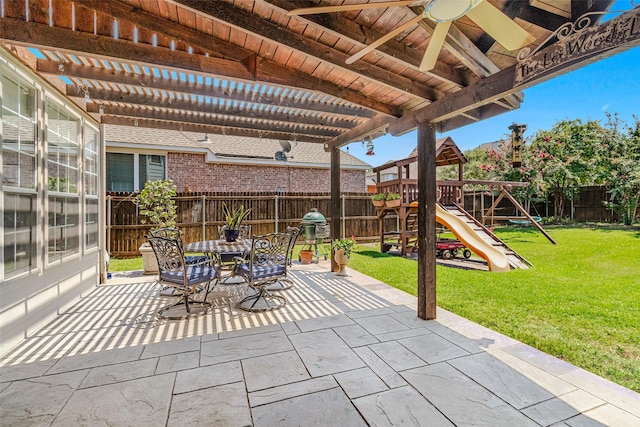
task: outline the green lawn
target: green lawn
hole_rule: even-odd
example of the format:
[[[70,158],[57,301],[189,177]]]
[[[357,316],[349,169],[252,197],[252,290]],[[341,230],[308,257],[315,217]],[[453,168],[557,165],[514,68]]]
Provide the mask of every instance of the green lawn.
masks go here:
[[[495,231],[499,236],[535,266],[529,270],[516,270],[506,273],[494,273],[437,267],[437,303],[442,307],[634,390],[640,392],[640,231],[628,231],[611,228],[550,228],[549,232],[559,244],[553,245],[534,229],[505,228]],[[352,256],[350,267],[414,295],[417,293],[417,262],[381,253],[372,246],[360,245]],[[142,269],[141,257],[130,260],[111,259],[109,271],[134,270]]]
[[[534,265],[531,270],[516,270],[506,273],[494,273],[437,267],[437,302],[439,306],[632,389],[640,392],[640,232],[607,228],[549,228],[549,232],[559,245],[553,245],[534,229],[503,228],[495,233]],[[352,256],[351,267],[414,295],[417,295],[417,262],[384,254],[371,247],[361,245]]]

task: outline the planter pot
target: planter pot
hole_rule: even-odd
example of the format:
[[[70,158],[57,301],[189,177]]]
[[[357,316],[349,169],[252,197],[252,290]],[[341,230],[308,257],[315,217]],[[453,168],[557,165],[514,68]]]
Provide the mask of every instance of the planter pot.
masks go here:
[[[395,200],[390,200],[385,202],[385,205],[388,207],[399,207],[401,204],[401,200],[399,199]]]
[[[341,276],[348,276],[346,269],[346,267],[349,261],[349,257],[346,254],[344,249],[334,249],[334,255],[335,259],[340,269],[336,272],[336,275]]]
[[[385,205],[385,201],[383,200],[372,200],[372,204],[376,207],[381,207]]]
[[[240,230],[238,229],[226,229],[224,230],[225,240],[228,242],[235,242],[237,239],[239,235]]]
[[[313,251],[309,250],[301,250],[299,255],[299,259],[302,264],[309,264],[312,262],[313,258]]]
[[[143,261],[144,274],[158,274],[159,270],[156,257],[154,251],[149,243],[145,243],[140,246],[139,251],[141,253]]]

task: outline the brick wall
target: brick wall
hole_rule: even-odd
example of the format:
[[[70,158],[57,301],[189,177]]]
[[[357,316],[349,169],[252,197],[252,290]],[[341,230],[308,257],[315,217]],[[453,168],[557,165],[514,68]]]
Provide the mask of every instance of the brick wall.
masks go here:
[[[205,163],[205,154],[169,153],[167,158],[168,168],[168,178],[172,179],[178,190],[183,192],[188,185],[189,191],[203,192],[210,191],[256,191],[275,192],[279,190],[287,192],[330,192],[330,169],[295,167],[259,166],[232,164],[221,164]],[[341,170],[341,192],[366,192],[365,170]]]

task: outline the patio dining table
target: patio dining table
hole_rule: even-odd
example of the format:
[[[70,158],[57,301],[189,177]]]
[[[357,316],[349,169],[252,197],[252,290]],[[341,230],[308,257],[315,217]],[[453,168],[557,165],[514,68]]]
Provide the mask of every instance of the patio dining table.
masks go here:
[[[239,239],[234,242],[228,242],[223,239],[199,241],[186,244],[184,248],[186,252],[196,252],[203,253],[216,261],[221,268],[225,266],[233,270],[233,265],[232,261],[235,256],[241,257],[251,250],[252,243],[252,239]],[[229,275],[223,276],[223,283],[234,276],[232,271]]]
[[[234,242],[228,242],[224,240],[213,240],[199,241],[186,244],[184,248],[186,252],[200,252],[215,256],[234,254],[242,255],[243,254],[251,249],[252,239],[241,239]]]

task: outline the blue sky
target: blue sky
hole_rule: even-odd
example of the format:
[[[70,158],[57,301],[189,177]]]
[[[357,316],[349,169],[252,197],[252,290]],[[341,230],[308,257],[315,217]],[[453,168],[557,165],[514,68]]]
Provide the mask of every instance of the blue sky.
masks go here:
[[[523,123],[527,125],[525,139],[531,137],[540,129],[550,129],[557,121],[567,119],[598,120],[605,122],[606,112],[616,113],[629,124],[633,121],[633,114],[640,116],[640,46],[555,78],[528,89],[524,90],[524,99],[519,109],[436,136],[450,136],[463,151],[477,146],[483,143],[500,140],[509,134],[508,126],[514,123]],[[381,165],[387,161],[405,158],[417,145],[417,136],[415,131],[399,137],[385,136],[374,140],[375,156],[365,156],[366,149],[359,143],[353,143],[348,146],[351,154],[374,166]]]

